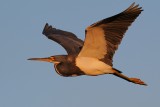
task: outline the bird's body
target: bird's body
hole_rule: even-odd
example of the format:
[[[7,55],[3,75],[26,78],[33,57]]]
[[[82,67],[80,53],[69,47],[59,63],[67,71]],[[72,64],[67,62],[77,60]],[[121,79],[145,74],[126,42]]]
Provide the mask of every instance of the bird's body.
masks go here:
[[[128,81],[131,82],[142,85],[146,85],[144,82],[137,78],[130,78],[122,74],[122,72],[114,68],[113,67],[112,62],[113,56],[115,52],[118,48],[119,43],[120,44],[123,37],[126,31],[133,21],[138,17],[142,10],[141,7],[139,7],[133,3],[131,6],[124,11],[114,16],[104,19],[93,24],[86,28],[85,33],[85,40],[84,42],[78,38],[73,33],[53,28],[47,24],[46,24],[42,33],[50,39],[57,42],[58,43],[62,46],[64,47],[68,54],[69,55],[59,55],[53,56],[46,58],[31,58],[28,60],[33,60],[44,61],[54,63],[54,66],[56,71],[59,75],[68,77],[69,76],[78,76],[83,75],[94,76],[106,74],[112,74]]]
[[[78,66],[86,75],[95,76],[105,74],[111,74],[115,72],[112,71],[112,67],[97,59],[98,58],[88,57],[77,57],[76,60],[76,66]]]

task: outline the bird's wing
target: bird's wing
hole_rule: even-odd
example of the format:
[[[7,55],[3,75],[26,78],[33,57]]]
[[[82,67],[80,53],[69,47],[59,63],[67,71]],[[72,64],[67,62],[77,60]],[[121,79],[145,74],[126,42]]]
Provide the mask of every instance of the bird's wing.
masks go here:
[[[45,36],[54,41],[58,43],[66,50],[68,54],[72,54],[73,56],[73,54],[78,55],[78,54],[80,51],[83,45],[83,41],[80,39],[76,37],[76,35],[70,32],[65,31],[54,28],[53,27],[48,25],[48,23],[47,23],[44,28],[43,32],[42,32]]]
[[[93,24],[86,28],[86,34],[85,38],[84,45],[78,56],[89,57],[93,57],[98,59],[112,66],[112,58],[120,43],[122,39],[124,34],[133,21],[137,18],[139,14],[143,11],[139,5],[135,5],[135,3],[134,2],[131,6],[122,12],[114,16],[104,19]]]

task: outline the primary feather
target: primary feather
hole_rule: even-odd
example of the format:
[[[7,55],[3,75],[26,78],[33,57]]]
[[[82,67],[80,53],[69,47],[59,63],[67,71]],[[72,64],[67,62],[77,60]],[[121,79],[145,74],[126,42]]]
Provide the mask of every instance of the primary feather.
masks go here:
[[[143,10],[139,7],[133,3],[131,6],[124,11],[114,16],[104,19],[93,24],[86,28],[86,36],[82,50],[80,52],[79,56],[88,57],[92,57],[97,58],[106,63],[112,66],[112,59],[115,52],[118,48],[119,43],[120,44],[123,37],[128,28],[132,23],[139,15]]]

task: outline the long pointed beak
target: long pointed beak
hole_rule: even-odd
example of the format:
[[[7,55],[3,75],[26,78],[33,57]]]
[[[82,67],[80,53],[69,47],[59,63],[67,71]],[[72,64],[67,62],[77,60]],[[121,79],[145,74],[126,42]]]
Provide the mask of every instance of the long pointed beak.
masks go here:
[[[54,57],[48,57],[44,58],[29,58],[28,60],[40,61],[49,62],[53,62],[54,61]]]

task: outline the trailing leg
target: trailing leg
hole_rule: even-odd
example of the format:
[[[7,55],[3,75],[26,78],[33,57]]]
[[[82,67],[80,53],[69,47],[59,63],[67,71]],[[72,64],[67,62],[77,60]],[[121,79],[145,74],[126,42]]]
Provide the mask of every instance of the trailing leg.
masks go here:
[[[114,71],[113,75],[114,75],[128,81],[129,82],[130,82],[141,85],[147,85],[147,84],[140,80],[141,79],[135,78],[130,78],[122,74],[119,70],[115,69],[113,69]]]

